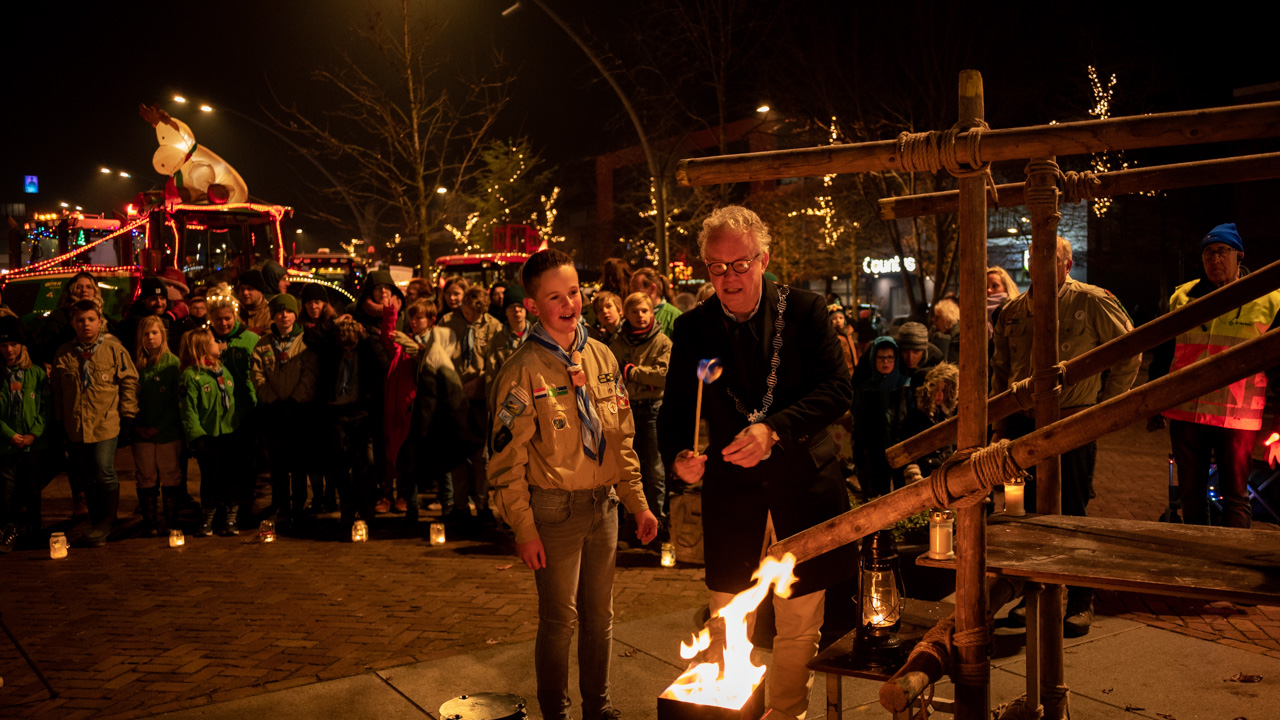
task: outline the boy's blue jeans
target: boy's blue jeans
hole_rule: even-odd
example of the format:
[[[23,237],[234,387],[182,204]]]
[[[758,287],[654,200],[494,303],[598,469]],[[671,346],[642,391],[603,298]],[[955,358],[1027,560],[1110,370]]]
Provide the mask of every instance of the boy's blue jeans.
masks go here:
[[[567,690],[569,649],[576,626],[578,630],[579,684],[584,718],[596,717],[610,707],[609,686],[612,634],[612,588],[618,529],[617,497],[612,487],[599,487],[588,490],[571,491],[530,488],[530,504],[546,557],[546,567],[534,572],[539,601],[539,623],[535,647],[535,663],[538,703],[545,720],[565,718],[570,704]]]
[[[118,436],[94,443],[83,443],[71,442],[67,444],[68,460],[68,475],[79,481],[79,486],[88,490],[111,491],[118,488],[117,472],[114,465]],[[72,485],[77,486],[74,479]]]

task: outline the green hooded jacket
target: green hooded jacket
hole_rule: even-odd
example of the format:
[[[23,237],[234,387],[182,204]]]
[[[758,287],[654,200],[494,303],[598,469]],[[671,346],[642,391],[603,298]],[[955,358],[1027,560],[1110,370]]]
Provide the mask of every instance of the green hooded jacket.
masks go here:
[[[157,434],[149,438],[139,437],[140,441],[161,444],[181,440],[183,433],[179,412],[179,397],[182,392],[179,358],[171,353],[165,353],[155,364],[148,367],[139,366],[139,412],[136,418],[137,429],[150,428],[157,430]]]
[[[235,383],[235,402],[233,428],[243,427],[245,416],[252,412],[257,403],[257,395],[251,379],[252,353],[259,340],[259,336],[238,320],[236,326],[229,335],[224,338],[215,335],[215,339],[220,343],[226,342],[227,348],[220,361],[228,368]]]
[[[239,383],[232,377],[228,367],[224,381],[231,384],[231,399],[230,408],[224,407],[222,391],[218,383],[219,375],[204,367],[190,366],[181,373],[182,391],[180,399],[181,424],[187,441],[191,442],[205,436],[220,436],[232,433],[236,430],[236,395],[240,393],[236,387]]]
[[[52,390],[44,370],[35,364],[23,372],[18,408],[13,406],[13,391],[6,385],[0,391],[0,456],[41,450],[51,444],[51,436],[45,432],[54,421]],[[36,441],[32,446],[20,449],[12,444],[11,438],[19,434],[30,434],[36,436]],[[6,375],[6,371],[0,370],[0,380]]]

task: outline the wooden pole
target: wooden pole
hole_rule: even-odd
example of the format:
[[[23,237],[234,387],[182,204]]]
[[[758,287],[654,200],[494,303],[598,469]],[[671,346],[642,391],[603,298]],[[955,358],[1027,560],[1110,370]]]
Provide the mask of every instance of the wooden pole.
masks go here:
[[[1027,469],[1047,457],[1055,456],[1194,398],[1280,364],[1280,332],[1267,333],[1077,413],[1010,443],[1009,452],[1018,467]],[[914,514],[936,506],[930,480],[914,483],[776,543],[769,548],[769,555],[780,558],[790,551],[800,563],[857,540]],[[960,497],[991,489],[977,475],[970,460],[952,469],[945,482],[950,497]]]
[[[1201,161],[1111,172],[1095,175],[1099,182],[1092,194],[1096,197],[1110,197],[1152,191],[1255,181],[1280,177],[1280,153],[1265,154]],[[880,216],[885,220],[957,212],[959,205],[959,191],[946,191],[934,193],[883,198],[879,200]],[[1025,183],[1011,183],[997,186],[998,198],[997,207],[1015,207],[1025,205]]]
[[[985,176],[979,175],[959,179],[959,254],[960,356],[958,435],[962,447],[981,447],[986,445],[987,350],[985,272],[986,268],[987,228]],[[985,507],[979,504],[957,509],[956,632],[987,627]],[[986,720],[990,715],[990,669],[987,644],[955,647],[956,662],[984,666],[982,675],[957,673],[956,720]],[[984,120],[984,98],[982,77],[976,70],[961,71],[959,82],[959,121]]]
[[[1092,153],[1108,150],[1122,150],[1254,139],[1280,135],[1280,101],[1232,107],[1175,112],[1019,128],[983,131],[981,143],[981,160],[985,162]],[[902,171],[897,139],[845,145],[837,145],[680,160],[676,177],[682,185],[692,186],[887,170]],[[957,158],[963,163],[969,162],[966,132],[957,138]]]
[[[1160,344],[1280,287],[1280,261],[1276,261],[1134,330],[1064,362],[1063,384],[1068,385],[1078,383],[1103,371],[1132,356],[1155,347]],[[892,467],[902,467],[919,457],[946,445],[956,443],[957,419],[951,418],[887,449],[886,454]],[[988,421],[994,423],[1018,411],[1020,406],[1012,391],[1006,391],[991,398],[987,404]]]
[[[1059,397],[1056,375],[1050,372],[1058,362],[1059,316],[1058,275],[1066,276],[1066,264],[1058,251],[1057,229],[1059,220],[1056,179],[1057,166],[1053,158],[1038,158],[1029,163],[1027,182],[1028,207],[1032,218],[1031,267],[1031,310],[1033,325],[1031,377],[1034,391],[1036,428],[1046,428],[1059,419]],[[1063,613],[1060,585],[1045,585],[1038,604],[1039,620],[1040,677],[1027,676],[1028,687],[1038,681],[1046,719],[1061,720],[1065,709],[1063,703],[1054,701],[1054,693],[1045,691],[1063,684],[1063,637],[1061,631]],[[1037,513],[1053,515],[1061,513],[1060,457],[1053,455],[1043,459],[1036,465],[1035,486],[1037,497]]]

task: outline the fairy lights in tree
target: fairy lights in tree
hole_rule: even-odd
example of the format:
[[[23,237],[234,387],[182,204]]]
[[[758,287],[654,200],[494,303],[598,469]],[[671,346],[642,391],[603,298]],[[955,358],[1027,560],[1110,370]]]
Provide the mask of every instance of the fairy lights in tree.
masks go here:
[[[357,255],[357,247],[360,245],[365,244],[365,241],[353,237],[349,243],[340,243],[340,245],[347,253],[350,257],[355,258]]]
[[[1111,105],[1117,80],[1116,75],[1112,74],[1104,87],[1096,69],[1091,65],[1087,67],[1094,104],[1088,113],[1098,119],[1108,119],[1111,114]],[[1112,171],[1113,162],[1117,163],[1120,169],[1128,169],[1129,163],[1123,159],[1123,153],[1118,153],[1113,160],[1110,152],[1101,152],[1091,155],[1091,168],[1094,173],[1100,174]],[[1112,204],[1112,198],[1104,197],[1093,200],[1093,209],[1095,216],[1101,218],[1107,213]]]
[[[464,253],[470,253],[481,249],[480,244],[471,242],[472,232],[480,218],[481,213],[477,211],[468,214],[463,229],[460,230],[451,224],[445,223],[444,228],[454,236],[455,240],[458,244],[460,251]]]
[[[832,195],[832,188],[836,175],[831,173],[823,176],[823,192],[815,197],[818,207],[811,207],[789,212],[787,217],[795,217],[801,215],[817,217],[822,220],[821,236],[827,247],[834,247],[846,228],[838,221]],[[839,135],[837,119],[834,115],[831,119],[829,135],[829,145],[839,144]]]
[[[526,224],[535,228],[540,238],[551,244],[563,243],[566,238],[560,235],[556,235],[554,231],[554,224],[559,211],[554,207],[561,188],[555,186],[549,196],[545,195],[539,196],[542,207],[543,222],[538,222],[538,211],[532,212]]]

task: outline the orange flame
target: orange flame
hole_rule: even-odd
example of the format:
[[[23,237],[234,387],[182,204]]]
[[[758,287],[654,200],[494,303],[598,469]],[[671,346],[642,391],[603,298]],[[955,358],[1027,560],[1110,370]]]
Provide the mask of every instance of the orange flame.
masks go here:
[[[787,598],[796,579],[793,573],[796,562],[794,555],[788,553],[780,560],[767,556],[753,575],[754,585],[735,596],[728,605],[711,616],[724,618],[726,629],[723,663],[703,662],[688,669],[665,690],[661,697],[674,700],[735,710],[743,707],[763,678],[766,668],[753,663],[750,656],[752,646],[748,637],[746,618],[768,595],[772,585],[778,597]],[[688,660],[711,646],[710,630],[704,628],[695,636],[691,644],[681,643],[681,657]]]

